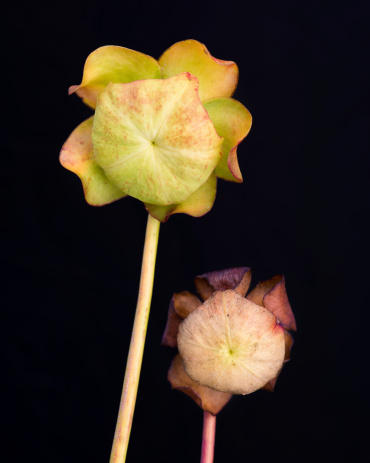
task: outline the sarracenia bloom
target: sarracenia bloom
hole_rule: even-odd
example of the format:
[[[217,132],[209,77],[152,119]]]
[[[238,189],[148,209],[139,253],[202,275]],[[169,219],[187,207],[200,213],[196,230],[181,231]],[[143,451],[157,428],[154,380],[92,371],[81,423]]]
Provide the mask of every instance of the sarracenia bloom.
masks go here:
[[[237,147],[249,132],[252,120],[249,112],[241,103],[231,98],[237,85],[238,69],[234,62],[218,60],[212,57],[204,45],[194,40],[186,40],[173,45],[157,60],[149,56],[126,48],[115,46],[101,47],[90,54],[86,61],[81,84],[70,87],[69,94],[76,93],[96,113],[76,127],[61,149],[60,161],[64,167],[78,175],[82,182],[86,200],[90,205],[101,206],[129,195],[143,201],[149,213],[160,221],[165,221],[173,213],[186,213],[195,217],[203,215],[211,209],[215,200],[217,178],[235,182],[243,182],[237,159]]]
[[[194,399],[197,404],[206,412],[216,415],[228,402],[234,394],[248,394],[262,388],[272,391],[284,363],[289,360],[293,339],[289,331],[296,331],[296,323],[286,293],[284,277],[280,275],[259,284],[247,294],[251,279],[251,272],[249,268],[243,267],[208,273],[195,278],[195,286],[203,302],[196,296],[186,291],[174,294],[170,304],[167,323],[161,344],[176,348],[180,351],[173,360],[168,374],[168,378],[173,388],[179,389]]]

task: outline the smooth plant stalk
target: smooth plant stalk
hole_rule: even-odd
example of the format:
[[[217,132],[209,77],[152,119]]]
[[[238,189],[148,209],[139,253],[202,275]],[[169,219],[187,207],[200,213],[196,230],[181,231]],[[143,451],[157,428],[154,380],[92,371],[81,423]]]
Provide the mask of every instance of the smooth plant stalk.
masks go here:
[[[110,459],[110,463],[124,463],[126,459],[127,450],[131,429],[136,399],[141,367],[151,302],[157,249],[160,224],[160,222],[149,215],[147,225],[143,255],[139,291],[136,312],[129,351],[121,399],[112,450]]]
[[[201,463],[213,463],[214,459],[215,432],[216,430],[216,418],[217,417],[206,411],[204,411],[203,424],[203,435],[202,440],[201,459]]]

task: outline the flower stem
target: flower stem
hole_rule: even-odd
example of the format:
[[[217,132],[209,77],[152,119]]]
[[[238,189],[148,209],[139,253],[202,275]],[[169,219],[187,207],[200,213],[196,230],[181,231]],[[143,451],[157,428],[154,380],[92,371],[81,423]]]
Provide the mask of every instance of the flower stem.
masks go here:
[[[201,459],[201,463],[213,463],[214,457],[215,434],[216,426],[216,418],[217,417],[206,411],[204,411],[203,424],[203,435],[202,440]]]
[[[136,312],[128,356],[122,393],[112,450],[110,459],[110,463],[124,463],[126,459],[127,450],[131,429],[136,399],[141,367],[151,302],[156,258],[160,222],[149,214],[147,225],[144,247],[139,291]]]

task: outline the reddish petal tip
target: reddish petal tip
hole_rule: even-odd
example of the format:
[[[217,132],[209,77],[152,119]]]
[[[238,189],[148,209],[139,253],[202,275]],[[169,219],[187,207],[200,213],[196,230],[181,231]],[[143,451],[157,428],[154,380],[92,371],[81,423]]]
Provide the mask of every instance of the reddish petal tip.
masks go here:
[[[74,93],[76,93],[74,92],[78,89],[79,85],[72,85],[74,86],[70,86],[68,90],[68,95],[70,95]]]

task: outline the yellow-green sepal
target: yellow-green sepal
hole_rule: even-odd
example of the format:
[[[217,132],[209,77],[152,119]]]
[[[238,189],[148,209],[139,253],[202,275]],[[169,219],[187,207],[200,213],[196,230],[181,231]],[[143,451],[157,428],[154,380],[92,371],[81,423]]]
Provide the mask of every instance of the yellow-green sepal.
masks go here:
[[[117,83],[126,83],[138,80],[149,79],[161,79],[161,73],[158,61],[147,55],[124,47],[114,46],[103,46],[92,52],[88,57],[85,63],[81,85],[70,86],[69,94],[75,93],[82,98],[85,104],[94,109],[96,106],[97,98],[110,82]]]
[[[195,40],[186,40],[174,44],[161,55],[159,62],[162,73],[162,78],[168,78],[179,74],[183,72],[189,72],[194,75],[199,79],[199,96],[202,102],[211,98],[222,97],[230,97],[234,92],[237,85],[239,72],[236,64],[231,61],[225,61],[214,58],[203,44]]]
[[[252,116],[245,106],[236,100],[229,98],[216,98],[203,102],[204,106],[208,113],[219,135],[224,138],[222,149],[223,155],[221,160],[215,170],[217,177],[230,181],[237,182],[242,182],[242,175],[239,166],[237,156],[237,148],[241,141],[246,137],[250,130],[252,122]]]
[[[194,217],[199,217],[205,215],[213,206],[216,197],[217,183],[217,178],[213,172],[208,180],[186,200],[180,204],[175,204],[168,206],[157,206],[152,204],[144,203],[147,210],[153,217],[162,222],[166,222],[171,215],[179,213],[184,213]]]
[[[93,152],[92,139],[91,135],[92,131],[93,117],[90,117],[79,125],[71,134],[62,147],[60,154],[60,162],[62,166],[74,173],[79,177],[82,183],[86,201],[91,205],[96,206],[101,206],[113,202],[126,196],[126,194],[110,183],[103,171],[96,163],[93,157]]]

